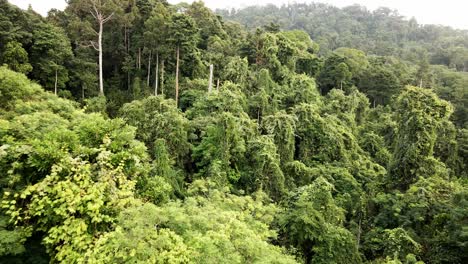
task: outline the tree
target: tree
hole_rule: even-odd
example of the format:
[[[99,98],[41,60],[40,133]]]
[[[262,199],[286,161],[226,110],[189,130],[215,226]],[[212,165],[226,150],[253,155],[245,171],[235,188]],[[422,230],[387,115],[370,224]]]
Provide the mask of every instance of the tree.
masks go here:
[[[328,93],[331,89],[335,88],[343,90],[343,87],[348,88],[351,83],[352,75],[348,66],[345,58],[337,54],[333,54],[324,61],[324,65],[317,79],[322,93]]]
[[[175,84],[175,97],[176,107],[178,106],[179,88],[179,72],[180,54],[181,48],[185,52],[189,52],[194,50],[196,46],[198,35],[198,30],[196,27],[195,23],[191,17],[185,14],[179,13],[173,15],[169,29],[169,41],[176,49],[176,61]]]
[[[364,52],[360,50],[347,48],[339,48],[334,51],[334,53],[346,58],[346,64],[348,67],[353,76],[360,76],[369,66],[369,62]]]
[[[269,229],[273,216],[278,211],[275,206],[267,203],[264,193],[256,193],[251,196],[237,196],[229,193],[227,189],[217,189],[212,182],[198,180],[191,185],[188,191],[190,197],[183,202],[172,202],[156,210],[152,223],[157,226],[163,226],[172,231],[183,238],[185,242],[196,254],[190,254],[191,261],[195,263],[205,262],[216,263],[222,262],[237,263],[298,263],[295,259],[277,246],[265,242],[275,237],[275,232]]]
[[[104,90],[103,69],[103,54],[102,56],[103,50],[102,44],[103,28],[104,24],[110,20],[115,12],[109,13],[104,10],[105,6],[109,1],[104,1],[104,3],[100,0],[91,0],[93,10],[89,10],[94,18],[95,18],[99,28],[97,33],[98,37],[97,48],[93,41],[92,43],[93,47],[98,51],[99,55],[99,87],[100,95],[104,95]]]
[[[278,149],[278,153],[280,157],[282,164],[292,161],[294,159],[295,147],[295,132],[297,119],[294,115],[290,115],[283,111],[276,113],[272,115],[265,116],[262,121],[262,126],[266,133],[273,135],[274,141]]]
[[[70,42],[61,28],[55,27],[49,24],[43,24],[33,31],[33,45],[31,49],[31,57],[34,62],[34,69],[31,74],[38,80],[40,80],[42,85],[48,88],[53,86],[54,93],[57,95],[58,86],[63,87],[68,80],[68,71],[66,63],[73,59],[73,55]]]
[[[247,154],[250,158],[249,161],[252,173],[240,181],[244,181],[245,189],[250,192],[253,192],[261,190],[268,194],[269,197],[276,201],[280,201],[285,193],[285,179],[280,166],[280,158],[277,152],[277,148],[271,136],[259,136],[248,142],[247,146]]]
[[[69,2],[68,9],[77,16],[78,23],[75,25],[79,27],[78,31],[87,31],[81,33],[82,36],[97,36],[97,41],[91,40],[93,41],[81,39],[82,45],[84,41],[86,46],[92,46],[98,53],[99,84],[99,94],[104,95],[103,59],[103,45],[104,25],[111,20],[116,13],[121,11],[123,2],[112,0],[94,0],[78,1],[74,0]],[[93,19],[96,24],[97,30],[91,24]],[[88,16],[89,13],[92,17]]]
[[[125,125],[122,120],[109,120],[98,114],[86,114],[76,108],[76,103],[47,94],[36,84],[28,80],[25,76],[2,67],[0,71],[0,83],[2,98],[9,101],[1,104],[1,113],[9,113],[10,121],[1,117],[2,129],[0,163],[0,171],[5,176],[0,182],[2,193],[2,221],[6,215],[10,218],[20,242],[41,240],[53,261],[74,262],[83,261],[83,255],[93,244],[95,239],[104,232],[112,228],[114,217],[133,199],[134,181],[146,171],[147,156],[144,145],[134,139],[135,129]],[[5,124],[12,125],[15,129],[3,129]],[[26,108],[30,110],[19,111]]]
[[[382,64],[372,64],[372,66],[365,70],[359,79],[358,86],[360,90],[369,96],[374,106],[377,104],[388,104],[392,98],[394,96],[398,95],[401,89],[400,81],[397,76],[393,73],[392,69]]]
[[[144,36],[147,43],[149,47],[155,51],[156,55],[155,82],[155,95],[159,94],[158,93],[159,83],[159,68],[160,54],[166,55],[167,51],[166,49],[167,45],[166,40],[169,36],[169,27],[171,19],[171,15],[169,11],[166,6],[159,2],[157,2],[153,9],[149,18],[145,22],[145,29]],[[149,87],[150,69],[150,63],[148,66],[148,73],[147,82]]]
[[[278,217],[278,223],[281,229],[281,234],[285,237],[285,241],[288,246],[293,246],[299,249],[305,263],[360,263],[361,261],[357,249],[356,243],[351,233],[342,226],[344,219],[344,210],[336,205],[331,193],[333,186],[323,178],[319,177],[311,184],[298,189],[294,194],[289,197],[287,209]]]
[[[7,64],[12,70],[22,73],[27,74],[33,69],[28,59],[28,54],[21,44],[15,41],[13,41],[6,44],[2,56],[2,62]]]
[[[434,147],[437,137],[437,128],[445,122],[450,116],[453,111],[452,106],[447,102],[438,98],[436,94],[430,90],[414,87],[407,87],[398,98],[396,103],[398,127],[395,142],[393,155],[389,174],[392,186],[400,189],[405,190],[420,177],[427,177],[433,175],[441,175],[445,174],[445,166],[440,162],[434,158]]]
[[[206,7],[203,1],[194,1],[187,9],[186,13],[192,18],[196,25],[199,30],[200,35],[200,39],[198,47],[205,50],[208,46],[209,39],[215,36],[217,36],[223,39],[228,38],[223,28],[223,22],[220,17],[213,13],[210,9]]]
[[[171,158],[176,161],[178,166],[182,168],[189,152],[191,146],[188,140],[190,132],[189,127],[189,122],[182,112],[175,107],[175,102],[171,99],[165,99],[161,96],[151,96],[141,100],[136,100],[123,106],[120,111],[120,116],[126,120],[130,124],[137,128],[137,138],[145,143],[151,151],[154,149],[158,139],[163,139]]]

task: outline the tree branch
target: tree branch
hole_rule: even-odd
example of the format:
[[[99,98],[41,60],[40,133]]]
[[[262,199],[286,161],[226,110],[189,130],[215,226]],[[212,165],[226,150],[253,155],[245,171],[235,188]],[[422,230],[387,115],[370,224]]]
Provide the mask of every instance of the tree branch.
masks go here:
[[[97,51],[99,51],[97,44],[95,41],[89,41],[89,44],[85,45],[87,44],[80,43],[79,45],[82,47],[83,47],[87,48],[92,47]]]
[[[107,17],[103,19],[102,20],[103,24],[110,20],[114,14],[114,12],[112,13]]]

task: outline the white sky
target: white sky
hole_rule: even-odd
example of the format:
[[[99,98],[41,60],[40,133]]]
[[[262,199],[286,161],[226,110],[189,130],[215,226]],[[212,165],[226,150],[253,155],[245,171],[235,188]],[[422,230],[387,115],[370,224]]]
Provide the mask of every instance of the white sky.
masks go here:
[[[340,7],[351,5],[356,3],[367,7],[372,10],[381,6],[389,7],[393,9],[397,9],[399,13],[409,18],[415,17],[419,23],[428,24],[439,24],[448,25],[457,28],[464,29],[468,29],[468,0],[318,0],[314,2],[322,2],[331,4]],[[217,0],[205,0],[206,5],[212,9],[230,7],[243,7],[251,5],[261,5],[271,3],[279,5],[284,3],[303,2],[312,2],[312,0]],[[65,0],[7,0],[11,3],[25,9],[30,3],[34,10],[44,15],[52,8],[63,9],[66,5]],[[187,2],[192,2],[192,0],[169,0],[170,3]]]

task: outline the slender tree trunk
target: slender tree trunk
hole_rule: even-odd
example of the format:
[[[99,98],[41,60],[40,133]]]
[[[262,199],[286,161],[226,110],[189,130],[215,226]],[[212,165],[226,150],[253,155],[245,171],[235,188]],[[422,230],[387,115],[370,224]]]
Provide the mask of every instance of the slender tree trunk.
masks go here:
[[[130,71],[128,71],[127,74],[127,90],[130,90],[131,84]]]
[[[165,61],[163,58],[161,65],[162,63],[161,68],[161,94],[164,95],[164,90],[165,74]]]
[[[92,46],[98,51],[99,55],[99,89],[100,95],[104,96],[103,74],[103,50],[102,46],[103,28],[104,24],[110,20],[114,14],[114,13],[111,14],[106,17],[104,15],[99,9],[102,8],[101,2],[92,1],[93,6],[93,10],[91,12],[92,15],[96,20],[99,26],[99,30],[100,31],[96,32],[98,36],[98,47],[95,46],[95,42],[91,42]]]
[[[155,77],[155,97],[158,93],[158,89],[159,75],[159,53],[157,53],[156,56],[156,60]]]
[[[219,93],[219,91],[220,81],[221,80],[217,79],[217,87],[216,88]]]
[[[99,20],[99,25],[98,42],[99,62],[99,81],[100,95],[103,96],[104,96],[103,74],[103,62],[102,45],[103,25],[104,22],[101,20],[100,22]]]
[[[147,84],[148,88],[150,86],[150,82],[151,68],[151,63],[152,51],[150,51],[148,62],[148,69],[147,80]]]
[[[82,85],[82,100],[84,103],[85,95],[85,87],[86,86]]]
[[[128,49],[127,34],[127,26],[125,26],[124,29],[124,43],[126,52],[128,53]]]
[[[176,55],[176,68],[175,85],[175,95],[176,107],[178,107],[178,103],[179,85],[179,62],[180,50],[179,46],[177,46]]]
[[[423,79],[421,77],[420,82],[420,88],[422,88],[423,84]]]
[[[138,57],[137,64],[139,71],[141,68],[141,48],[139,48],[138,51]]]
[[[357,241],[357,247],[359,250],[360,246],[360,242],[362,230],[361,227],[362,222],[362,218],[360,215],[359,220],[358,228]]]
[[[129,52],[129,41],[128,30],[127,26],[125,26],[124,31],[124,42],[126,54],[127,56]],[[127,81],[127,90],[131,89],[130,88],[130,73],[128,70],[126,75]]]
[[[131,77],[130,70],[127,74],[127,90],[130,90],[131,88]],[[128,32],[128,38],[127,43],[128,41],[128,47],[127,54],[130,54],[131,47],[131,43],[130,40],[131,40],[130,36],[130,32]]]
[[[57,95],[57,91],[58,77],[58,71],[56,67],[55,72],[55,82],[54,91],[55,95]]]
[[[208,86],[208,93],[211,93],[212,91],[213,75],[213,64],[211,64],[210,67],[209,83]]]

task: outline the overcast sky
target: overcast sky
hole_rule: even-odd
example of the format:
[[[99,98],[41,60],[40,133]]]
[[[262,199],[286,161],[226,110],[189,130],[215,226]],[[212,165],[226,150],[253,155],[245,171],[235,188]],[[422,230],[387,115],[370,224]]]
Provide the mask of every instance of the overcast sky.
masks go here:
[[[363,5],[372,10],[378,7],[383,6],[397,9],[399,13],[409,18],[415,17],[419,23],[430,24],[439,24],[448,25],[457,28],[464,29],[468,29],[468,0],[318,0],[317,2],[322,2],[331,4],[340,7],[355,4]],[[312,0],[255,0],[205,0],[206,5],[212,9],[230,7],[243,7],[251,5],[261,5],[269,3],[273,3],[279,5],[284,3],[303,2],[312,2]],[[63,9],[66,5],[65,0],[8,0],[22,8],[27,8],[30,3],[34,10],[44,15],[52,8]],[[187,2],[193,2],[190,0],[169,0],[170,3]]]

